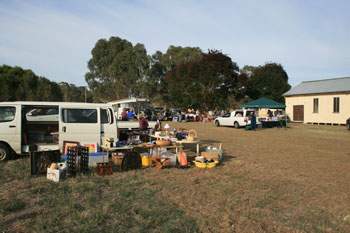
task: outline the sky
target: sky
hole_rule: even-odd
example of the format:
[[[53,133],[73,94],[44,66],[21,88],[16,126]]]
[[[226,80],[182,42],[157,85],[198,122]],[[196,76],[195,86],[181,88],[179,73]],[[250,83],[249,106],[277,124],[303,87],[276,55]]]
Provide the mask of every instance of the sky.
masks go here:
[[[150,56],[158,50],[165,53],[169,46],[200,47],[204,53],[211,49],[216,49],[227,55],[242,69],[245,65],[258,66],[270,62],[281,63],[289,77],[289,83],[293,86],[305,81],[342,77],[350,77],[350,0],[225,0],[179,0],[175,1],[165,0],[46,0],[0,0],[0,65],[20,66],[25,69],[30,69],[36,74],[57,82],[66,82],[81,86],[86,86],[84,75],[88,72],[87,63],[92,56],[91,51],[98,40],[117,36],[131,42],[144,44]]]

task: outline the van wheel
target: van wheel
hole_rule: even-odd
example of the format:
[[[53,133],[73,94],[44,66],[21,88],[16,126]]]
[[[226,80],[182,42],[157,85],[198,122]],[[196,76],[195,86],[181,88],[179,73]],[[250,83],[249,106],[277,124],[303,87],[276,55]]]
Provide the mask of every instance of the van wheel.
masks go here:
[[[234,128],[239,129],[240,126],[238,122],[234,122]]]
[[[6,145],[2,143],[0,143],[0,161],[5,161],[9,159],[11,155],[11,151],[9,147]]]
[[[215,121],[215,125],[216,127],[220,127],[220,123],[217,119],[217,121]]]

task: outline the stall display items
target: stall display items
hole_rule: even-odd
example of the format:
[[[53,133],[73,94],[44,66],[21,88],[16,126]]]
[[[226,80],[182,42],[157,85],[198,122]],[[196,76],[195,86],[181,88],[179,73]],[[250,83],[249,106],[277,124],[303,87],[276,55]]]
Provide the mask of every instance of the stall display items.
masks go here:
[[[88,152],[88,147],[76,146],[74,147],[69,147],[67,150],[67,160],[68,170],[68,174],[73,176],[80,172],[87,172],[88,170],[89,159]]]
[[[197,133],[196,130],[192,129],[186,132],[184,133],[187,134],[186,140],[189,141],[197,141],[198,139]]]
[[[48,168],[47,169],[47,179],[56,182],[58,182],[65,178],[66,178],[67,172],[67,168],[66,163],[52,163],[50,167]]]
[[[69,147],[75,147],[80,145],[80,144],[79,142],[71,141],[63,141],[63,154],[66,155]]]
[[[44,174],[47,172],[47,168],[52,164],[50,163],[55,163],[60,162],[60,151],[58,150],[54,150],[50,151],[38,151],[30,152],[31,170],[31,175]]]
[[[196,167],[201,168],[211,168],[216,167],[219,162],[217,161],[212,160],[210,161],[204,160],[206,161],[201,162],[195,161],[193,161],[196,166]]]
[[[222,143],[220,143],[219,148],[209,146],[206,148],[206,152],[217,152],[218,154],[218,158],[217,158],[219,162],[221,162],[223,158],[223,154]]]

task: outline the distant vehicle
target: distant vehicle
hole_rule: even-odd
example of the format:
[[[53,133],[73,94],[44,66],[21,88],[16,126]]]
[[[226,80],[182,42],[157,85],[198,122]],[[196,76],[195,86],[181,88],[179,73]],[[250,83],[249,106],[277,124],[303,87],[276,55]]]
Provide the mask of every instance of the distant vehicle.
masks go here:
[[[244,127],[251,124],[249,117],[250,113],[253,112],[255,113],[255,110],[251,109],[240,109],[233,111],[224,115],[224,116],[216,118],[215,121],[215,125],[216,127],[223,126],[233,126],[237,129],[241,127]],[[260,124],[260,121],[259,123],[257,118],[257,124]]]
[[[121,113],[122,113],[124,108],[126,108],[128,112],[132,109],[133,110],[135,115],[139,115],[141,112],[149,121],[153,121],[157,120],[156,114],[154,108],[151,104],[148,99],[144,98],[132,98],[128,99],[123,99],[111,102],[108,103],[112,105],[114,109],[115,113],[115,114],[118,120],[121,120]]]
[[[350,130],[350,118],[348,118],[346,122],[346,126],[347,130]]]

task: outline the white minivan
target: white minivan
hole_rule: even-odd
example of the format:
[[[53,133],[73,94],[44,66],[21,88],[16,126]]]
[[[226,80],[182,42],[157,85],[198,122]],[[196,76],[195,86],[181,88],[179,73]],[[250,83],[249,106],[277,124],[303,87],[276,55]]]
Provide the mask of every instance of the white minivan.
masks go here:
[[[0,161],[9,159],[14,153],[19,154],[24,154],[32,151],[55,150],[59,149],[62,153],[64,142],[77,142],[81,145],[86,144],[96,144],[98,148],[104,143],[104,137],[118,139],[118,129],[112,105],[108,104],[80,103],[58,102],[30,102],[23,101],[19,102],[0,102]]]

